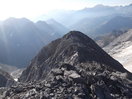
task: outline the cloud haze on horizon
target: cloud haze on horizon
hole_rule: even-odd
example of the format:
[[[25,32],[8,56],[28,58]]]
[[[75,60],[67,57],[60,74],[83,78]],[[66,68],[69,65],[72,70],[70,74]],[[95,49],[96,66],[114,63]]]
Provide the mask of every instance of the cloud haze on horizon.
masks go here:
[[[18,17],[16,18],[25,17],[31,19],[32,19],[38,16],[43,14],[47,14],[49,11],[58,10],[56,9],[71,10],[77,10],[82,9],[86,7],[92,7],[98,4],[108,5],[113,6],[128,5],[128,4],[132,3],[132,0],[0,0],[0,20],[3,20],[9,17]]]

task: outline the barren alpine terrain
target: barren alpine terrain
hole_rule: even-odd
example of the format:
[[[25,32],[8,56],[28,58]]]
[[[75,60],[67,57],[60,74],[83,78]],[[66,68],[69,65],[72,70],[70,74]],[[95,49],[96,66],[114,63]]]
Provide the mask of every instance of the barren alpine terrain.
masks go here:
[[[132,29],[127,32],[123,34],[118,37],[107,46],[105,48],[104,46],[104,50],[108,52],[111,56],[117,60],[122,64],[123,64],[123,65],[128,71],[132,72]]]

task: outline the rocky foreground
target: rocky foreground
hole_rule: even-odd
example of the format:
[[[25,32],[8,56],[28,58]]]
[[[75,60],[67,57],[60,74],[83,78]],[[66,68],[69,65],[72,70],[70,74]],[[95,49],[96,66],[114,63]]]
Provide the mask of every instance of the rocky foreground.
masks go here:
[[[132,98],[132,74],[123,68],[123,66],[118,62],[111,57],[105,52],[91,39],[85,35],[77,31],[71,31],[71,32],[67,34],[63,37],[52,42],[48,45],[44,47],[36,57],[32,60],[31,64],[27,68],[22,74],[19,80],[21,83],[15,86],[13,86],[9,89],[6,92],[3,99],[128,99]]]

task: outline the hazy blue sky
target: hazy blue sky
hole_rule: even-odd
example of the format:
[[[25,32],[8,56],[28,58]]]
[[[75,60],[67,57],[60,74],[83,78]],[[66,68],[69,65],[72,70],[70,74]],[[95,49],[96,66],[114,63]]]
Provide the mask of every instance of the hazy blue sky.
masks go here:
[[[132,3],[132,0],[0,0],[0,20],[5,19],[9,17],[23,17],[32,18],[38,16],[42,14],[48,13],[50,11],[58,9],[73,10],[81,9],[87,7],[92,7],[98,4],[111,5],[113,6],[118,5],[126,5]]]

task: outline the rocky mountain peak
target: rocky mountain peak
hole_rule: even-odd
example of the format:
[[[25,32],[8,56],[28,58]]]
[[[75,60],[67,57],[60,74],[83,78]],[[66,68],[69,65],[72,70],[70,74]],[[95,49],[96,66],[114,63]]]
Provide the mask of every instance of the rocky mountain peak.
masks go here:
[[[63,38],[74,36],[75,37],[80,37],[78,38],[82,37],[84,38],[84,37],[88,38],[89,37],[79,31],[71,31],[65,35],[64,36]]]
[[[51,42],[51,43],[44,47],[32,61],[31,63],[23,73],[19,80],[24,82],[38,80],[45,78],[47,74],[53,68],[59,67],[61,65],[67,63],[65,64],[75,65],[83,63],[94,63],[108,65],[108,67],[113,68],[118,71],[125,72],[127,72],[126,71],[120,63],[119,63],[111,57],[104,51],[90,38],[82,33],[78,31],[72,31],[65,35],[61,38]]]
[[[129,99],[132,95],[131,84],[132,78],[132,74],[125,70],[122,65],[112,58],[106,53],[91,39],[87,36],[77,31],[71,31],[71,32],[65,35],[61,38],[54,41],[53,41],[42,49],[37,56],[33,59],[31,63],[27,68],[22,74],[19,80],[19,81],[23,82],[11,88],[7,91],[5,95],[5,99],[8,99],[9,97],[13,99],[19,98],[20,99],[53,99],[51,98],[58,99],[112,99]]]
[[[78,31],[70,31],[70,32],[63,36],[63,39],[69,40],[68,39],[72,41],[72,42],[85,44],[90,42],[90,43],[94,42],[90,39],[92,38],[90,38],[86,35]]]

